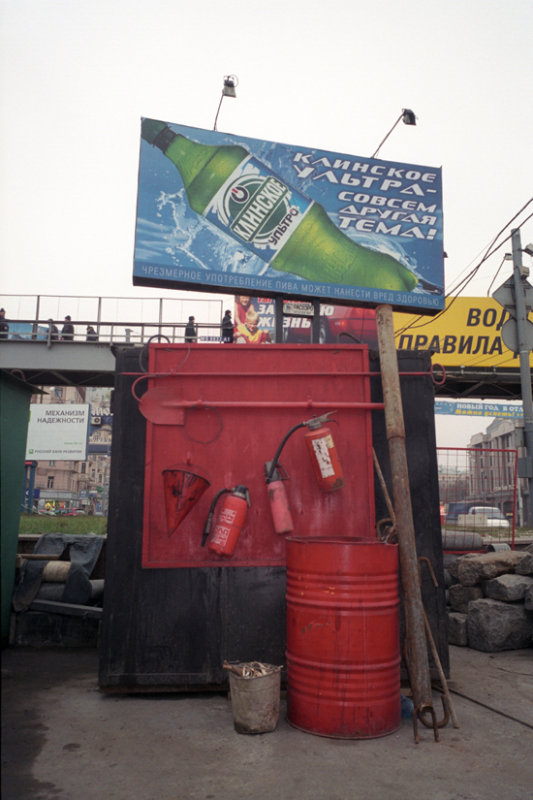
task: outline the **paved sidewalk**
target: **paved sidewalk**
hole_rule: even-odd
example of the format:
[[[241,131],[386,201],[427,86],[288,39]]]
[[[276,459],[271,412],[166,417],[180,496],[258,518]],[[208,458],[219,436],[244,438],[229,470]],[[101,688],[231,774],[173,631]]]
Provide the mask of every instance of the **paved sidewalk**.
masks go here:
[[[277,731],[255,737],[234,732],[230,704],[225,694],[106,696],[97,687],[98,658],[95,650],[36,650],[14,647],[2,652],[2,800],[91,800],[102,797],[112,800],[430,800],[529,800],[533,795],[533,649],[491,654],[451,646],[451,692],[460,728],[449,726],[440,731],[441,742],[435,743],[432,730],[421,727],[419,745],[414,743],[411,721],[403,720],[399,731],[379,739],[350,741],[317,737],[294,729],[286,722],[284,701]],[[440,701],[435,694],[435,706],[440,713]]]

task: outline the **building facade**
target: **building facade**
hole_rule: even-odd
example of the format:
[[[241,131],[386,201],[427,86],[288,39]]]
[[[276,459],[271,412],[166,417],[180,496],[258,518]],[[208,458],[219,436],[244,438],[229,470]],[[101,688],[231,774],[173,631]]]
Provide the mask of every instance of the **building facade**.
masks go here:
[[[524,526],[533,524],[529,512],[530,507],[528,480],[517,476],[517,460],[526,456],[523,420],[514,418],[495,418],[484,433],[475,434],[470,440],[470,481],[469,494],[473,497],[479,498],[490,504],[497,505],[505,515],[512,515],[514,505],[516,526]]]

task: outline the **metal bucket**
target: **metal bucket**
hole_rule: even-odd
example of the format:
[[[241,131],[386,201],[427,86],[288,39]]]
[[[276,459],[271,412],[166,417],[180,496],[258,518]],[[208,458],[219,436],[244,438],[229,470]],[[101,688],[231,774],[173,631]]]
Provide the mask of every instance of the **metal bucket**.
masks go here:
[[[229,676],[232,710],[235,730],[240,733],[255,734],[274,731],[278,723],[280,702],[280,669],[276,670],[265,675],[250,677],[242,677],[230,672]]]
[[[398,570],[398,546],[371,539],[314,537],[307,538],[287,537],[287,684],[288,720],[293,726],[314,734],[343,738],[373,738],[391,733],[399,727],[401,720]]]

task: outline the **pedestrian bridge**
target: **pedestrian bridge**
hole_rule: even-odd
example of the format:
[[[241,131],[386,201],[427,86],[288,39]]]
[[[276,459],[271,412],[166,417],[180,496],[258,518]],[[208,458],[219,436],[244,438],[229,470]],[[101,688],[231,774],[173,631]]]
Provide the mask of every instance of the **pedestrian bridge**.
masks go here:
[[[57,385],[114,386],[115,354],[118,347],[144,347],[154,340],[183,343],[186,321],[194,314],[198,328],[198,342],[219,342],[221,338],[221,320],[228,301],[202,297],[172,298],[152,298],[82,297],[31,295],[0,295],[0,307],[5,308],[9,327],[8,339],[0,339],[0,370],[8,371],[37,386]],[[447,367],[443,382],[435,387],[435,394],[443,397],[521,400],[520,369]],[[73,341],[57,341],[53,335],[53,323],[60,331],[66,314],[71,315],[75,330]],[[87,342],[87,328],[90,324],[95,329],[99,341]],[[342,343],[349,343],[350,339],[342,338]]]
[[[195,315],[199,342],[221,341],[222,300],[199,298],[142,298],[62,297],[43,295],[0,295],[0,307],[5,308],[9,330],[6,337],[0,340],[0,367],[35,385],[63,385],[114,386],[115,350],[122,347],[145,346],[155,340],[176,343],[184,342],[185,325],[190,315]],[[61,341],[60,332],[67,313],[72,319],[74,334],[72,341]],[[93,327],[98,341],[87,341],[87,326]]]

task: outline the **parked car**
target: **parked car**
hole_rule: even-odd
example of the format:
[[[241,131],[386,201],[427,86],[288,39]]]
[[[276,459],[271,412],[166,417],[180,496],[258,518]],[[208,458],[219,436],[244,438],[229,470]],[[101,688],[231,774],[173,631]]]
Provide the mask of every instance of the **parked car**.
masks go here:
[[[84,515],[85,511],[82,509],[70,509],[68,510],[63,512],[64,517],[65,516],[73,516]]]
[[[497,528],[509,529],[509,522],[498,507],[475,506],[470,508],[466,516],[472,520],[467,519],[467,525],[473,525],[474,527]]]
[[[457,523],[459,515],[466,515],[472,507],[487,507],[489,506],[484,506],[482,502],[474,500],[468,501],[457,501],[448,503],[445,512],[445,523]]]

